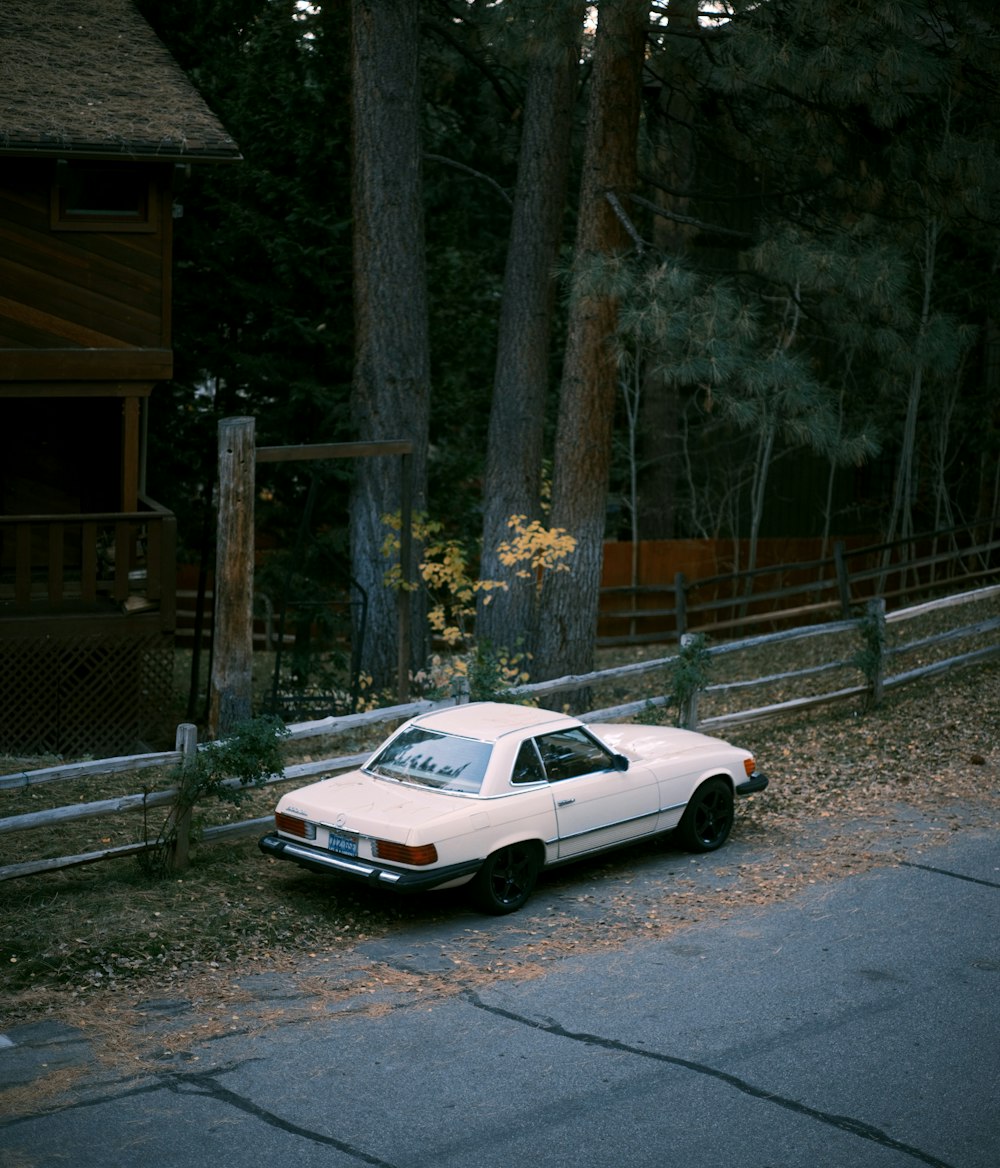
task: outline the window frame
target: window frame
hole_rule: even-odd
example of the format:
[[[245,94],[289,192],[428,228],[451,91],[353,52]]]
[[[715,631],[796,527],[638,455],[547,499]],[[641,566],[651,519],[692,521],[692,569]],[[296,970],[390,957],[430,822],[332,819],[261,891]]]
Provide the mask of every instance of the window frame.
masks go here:
[[[58,161],[51,189],[50,212],[50,226],[53,231],[68,232],[115,233],[154,233],[158,230],[160,214],[160,194],[150,167],[141,164],[72,159]],[[135,214],[127,210],[100,212],[74,211],[69,204],[73,196],[73,183],[89,175],[103,172],[120,177],[136,185],[137,205]]]
[[[543,761],[542,761],[535,738],[531,737],[523,740],[518,748],[511,773],[510,783],[514,786],[521,787],[536,784],[548,784],[548,780]],[[537,769],[537,777],[527,778],[517,778],[518,766],[522,752],[529,749],[533,754]]]
[[[551,784],[565,782],[595,774],[618,770],[615,754],[582,727],[574,727],[564,730],[553,731],[533,738],[547,781]],[[575,737],[584,738],[604,761],[603,766],[572,774],[554,776],[550,773],[541,742],[548,738],[552,739],[558,737],[570,738]]]

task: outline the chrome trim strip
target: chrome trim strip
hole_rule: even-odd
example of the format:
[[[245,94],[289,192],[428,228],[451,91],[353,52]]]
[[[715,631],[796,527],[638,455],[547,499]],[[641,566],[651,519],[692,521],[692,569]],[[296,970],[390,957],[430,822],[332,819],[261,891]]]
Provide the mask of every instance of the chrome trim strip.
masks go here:
[[[438,787],[430,784],[399,778],[394,778],[363,767],[362,772],[373,780],[404,787],[408,789],[466,799],[478,799],[483,798],[480,791],[470,791],[450,790],[444,787]]]
[[[661,812],[655,811],[635,816],[618,821],[614,821],[568,835],[561,835],[557,838],[561,841],[567,841],[581,838],[594,833],[646,820],[655,820]]]

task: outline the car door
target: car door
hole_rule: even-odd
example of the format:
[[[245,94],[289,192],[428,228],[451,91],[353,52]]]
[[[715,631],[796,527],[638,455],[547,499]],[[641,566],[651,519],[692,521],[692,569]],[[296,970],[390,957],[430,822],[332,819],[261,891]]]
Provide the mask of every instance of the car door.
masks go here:
[[[621,768],[616,757],[584,729],[577,727],[538,736],[533,741],[549,784],[555,808],[558,834],[558,855],[560,859],[581,854],[650,833],[655,827],[659,808],[658,789],[652,775],[643,767]]]

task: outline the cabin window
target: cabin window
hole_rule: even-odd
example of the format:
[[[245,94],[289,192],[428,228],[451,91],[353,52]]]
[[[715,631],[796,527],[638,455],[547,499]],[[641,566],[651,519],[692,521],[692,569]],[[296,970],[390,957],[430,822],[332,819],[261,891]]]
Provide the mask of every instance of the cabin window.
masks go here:
[[[57,165],[52,197],[52,227],[57,230],[124,231],[153,232],[156,228],[155,213],[155,189],[147,168],[133,163],[113,163],[60,161]]]

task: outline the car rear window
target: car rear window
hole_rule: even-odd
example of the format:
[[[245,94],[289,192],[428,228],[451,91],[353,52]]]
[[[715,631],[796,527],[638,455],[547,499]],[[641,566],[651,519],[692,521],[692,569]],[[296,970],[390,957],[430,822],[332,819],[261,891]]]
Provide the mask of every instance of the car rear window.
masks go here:
[[[387,743],[365,768],[379,776],[453,792],[479,793],[485,775],[492,748],[490,744],[472,739],[412,727]]]

